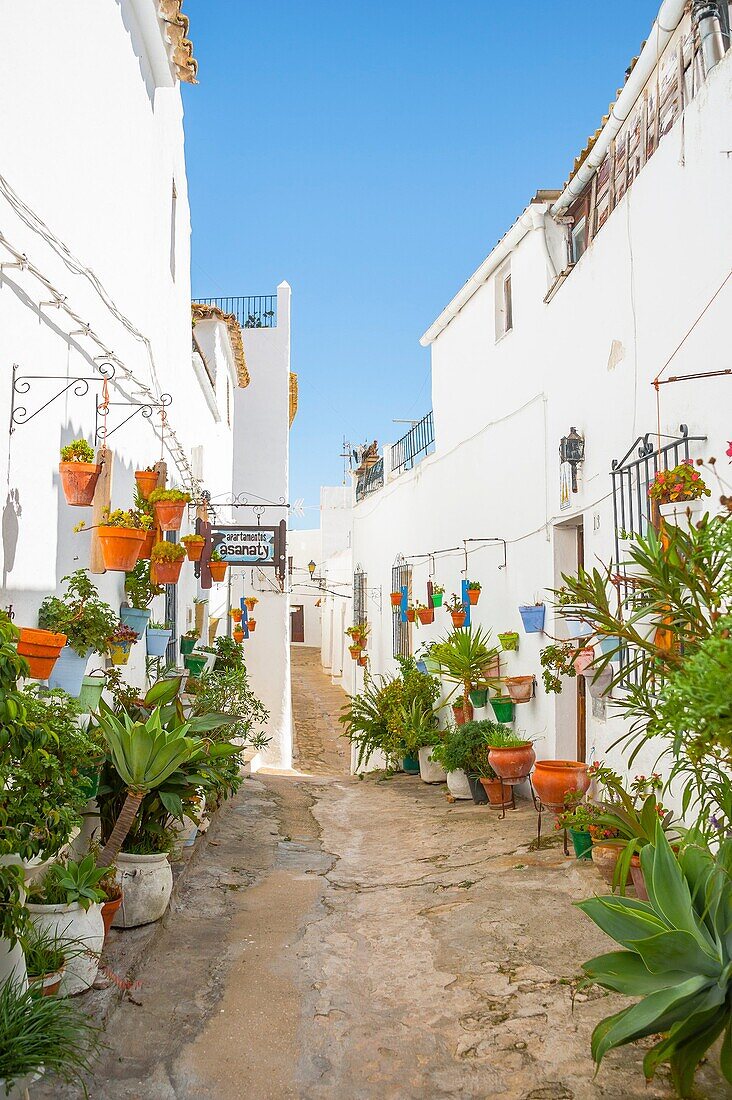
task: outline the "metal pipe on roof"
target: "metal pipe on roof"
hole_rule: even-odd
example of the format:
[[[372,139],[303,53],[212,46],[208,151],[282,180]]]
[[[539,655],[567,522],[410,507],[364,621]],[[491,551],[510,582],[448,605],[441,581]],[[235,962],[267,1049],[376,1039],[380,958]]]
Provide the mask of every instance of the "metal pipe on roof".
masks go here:
[[[705,76],[716,66],[723,57],[726,49],[725,45],[719,4],[713,0],[695,0],[692,12],[693,24],[699,36],[703,66]]]
[[[676,30],[685,12],[687,0],[664,0],[645,44],[632,71],[611,111],[610,116],[588,156],[558,198],[551,207],[551,213],[555,216],[565,209],[583,190],[603,161],[612,141],[631,112],[646,83],[652,74],[658,61]]]

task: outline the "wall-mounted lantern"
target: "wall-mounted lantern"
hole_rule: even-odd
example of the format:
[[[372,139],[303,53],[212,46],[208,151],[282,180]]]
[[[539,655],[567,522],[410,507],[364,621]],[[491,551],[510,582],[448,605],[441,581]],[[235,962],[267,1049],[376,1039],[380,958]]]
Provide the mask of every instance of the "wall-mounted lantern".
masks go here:
[[[316,564],[314,560],[310,560],[307,567],[311,578],[311,580],[314,576],[315,571],[316,567]]]
[[[568,435],[562,437],[559,450],[560,459],[561,463],[567,463],[571,466],[572,478],[572,491],[577,493],[577,467],[584,461],[585,453],[585,438],[578,433],[576,427],[572,426]]]

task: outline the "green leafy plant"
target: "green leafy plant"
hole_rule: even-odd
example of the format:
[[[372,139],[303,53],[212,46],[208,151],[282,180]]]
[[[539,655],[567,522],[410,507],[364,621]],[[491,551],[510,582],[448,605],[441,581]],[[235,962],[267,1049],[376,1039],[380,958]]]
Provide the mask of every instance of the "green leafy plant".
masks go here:
[[[485,744],[491,748],[504,748],[525,746],[530,739],[517,734],[507,726],[501,723],[488,720],[481,723]]]
[[[111,527],[116,527],[147,531],[151,530],[154,524],[153,518],[145,512],[135,509],[126,510],[116,509],[111,511],[107,510],[104,516],[103,525]]]
[[[434,583],[433,582],[432,590],[434,595],[444,594],[445,590],[444,586]]]
[[[648,791],[648,782],[643,776],[643,783],[637,784],[633,794],[627,792],[619,781],[607,780],[607,786],[613,793],[615,800],[612,804],[601,807],[590,830],[594,837],[598,835],[593,829],[611,831],[611,838],[602,837],[611,845],[618,847],[620,852],[613,876],[613,885],[623,892],[628,879],[632,857],[653,841],[659,821],[663,830],[671,830],[673,826],[673,813],[667,810],[657,801],[655,790]]]
[[[467,586],[467,590],[477,591],[481,591],[482,587],[481,583],[477,581],[468,581]]]
[[[76,462],[90,464],[95,464],[95,454],[93,449],[85,439],[79,438],[62,447],[60,453],[62,462]]]
[[[69,861],[64,864],[55,864],[50,867],[38,884],[33,886],[29,894],[30,900],[35,903],[51,905],[69,905],[78,904],[87,911],[91,904],[104,901],[104,893],[96,887],[104,874],[104,869],[96,867],[93,854],[89,854],[79,862]]]
[[[135,643],[138,638],[138,633],[128,625],[118,620],[118,622],[107,639],[109,646],[124,646]]]
[[[568,792],[564,799],[565,810],[556,817],[555,828],[560,829],[571,829],[577,832],[591,833],[592,828],[596,826],[597,817],[602,811],[601,807],[589,802],[585,801],[582,794],[578,792]]]
[[[151,554],[152,561],[157,562],[173,563],[178,562],[186,557],[185,547],[179,543],[176,543],[165,540],[157,543],[153,548]]]
[[[192,710],[193,716],[201,716],[210,713],[226,714],[234,718],[234,723],[226,731],[228,740],[235,738],[241,741],[242,748],[248,745],[258,749],[265,748],[271,739],[265,735],[263,728],[270,717],[270,712],[252,690],[245,666],[205,673],[200,678],[199,690]]]
[[[671,470],[658,470],[656,475],[648,490],[648,494],[651,499],[659,503],[666,503],[695,500],[707,496],[711,496],[711,492],[695,468],[691,459],[687,459]]]
[[[216,562],[221,562],[225,560],[222,556],[220,551],[217,546],[212,552],[210,560]]]
[[[125,574],[125,593],[129,606],[138,609],[147,609],[155,597],[163,594],[165,587],[151,582],[150,563],[147,559],[141,559],[136,564],[133,570]]]
[[[542,679],[547,693],[561,693],[563,686],[562,677],[576,678],[577,673],[573,663],[579,648],[571,642],[559,642],[544,647],[540,652],[540,661],[542,668]]]
[[[226,635],[221,635],[214,640],[213,646],[199,646],[197,652],[204,653],[213,653],[217,656],[213,667],[216,672],[231,669],[239,669],[245,666],[241,647],[230,637]]]
[[[202,543],[205,541],[202,535],[194,534],[190,534],[182,537],[180,541],[185,545]]]
[[[436,659],[440,668],[440,672],[444,679],[456,685],[454,691],[462,686],[462,704],[465,712],[469,712],[469,693],[473,685],[495,686],[494,681],[486,679],[486,670],[498,657],[499,651],[491,642],[490,632],[484,631],[482,627],[470,627],[466,629],[456,630],[435,645],[432,651],[432,657]]]
[[[591,1050],[598,1067],[610,1050],[650,1036],[658,1037],[644,1057],[644,1074],[650,1081],[661,1064],[668,1063],[679,1096],[691,1097],[697,1067],[719,1037],[724,1034],[719,1065],[726,1080],[732,1082],[732,840],[724,840],[715,857],[698,837],[676,858],[658,820],[652,840],[641,850],[640,861],[649,902],[614,896],[595,897],[576,904],[597,926],[624,948],[596,957],[583,964],[587,982],[642,1000],[603,1020],[594,1030]]]
[[[79,656],[86,656],[89,650],[102,654],[106,652],[107,640],[118,618],[112,608],[99,597],[98,590],[85,569],[81,569],[61,579],[66,585],[66,592],[62,597],[48,596],[42,601],[38,615],[38,621],[41,628],[65,634],[69,644]]]
[[[454,593],[443,603],[443,605],[447,611],[452,613],[465,611],[465,606],[462,597]]]
[[[170,629],[168,624],[166,622],[162,622],[150,621],[148,625],[148,629],[157,630],[166,630]]]
[[[190,493],[178,489],[156,488],[150,494],[148,501],[153,505],[158,502],[171,503],[188,503],[192,499]]]
[[[485,738],[485,721],[470,721],[460,725],[450,726],[444,733],[432,752],[433,759],[440,763],[446,771],[464,770],[467,774],[482,776],[486,778],[495,778],[495,773],[488,763]]]
[[[415,709],[424,713],[433,713],[440,691],[436,678],[418,671],[414,658],[398,658],[400,673],[398,677],[380,677],[375,679],[366,675],[363,693],[354,695],[345,706],[339,720],[343,724],[345,734],[357,748],[358,768],[366,766],[375,752],[380,751],[385,755],[388,769],[396,768],[407,751],[404,726],[404,714]]]
[[[437,726],[437,717],[432,709],[425,709],[421,699],[413,699],[409,705],[402,707],[401,718],[405,754],[413,757],[417,755],[420,748],[437,745],[440,739],[440,735]]]
[[[68,940],[64,940],[55,928],[31,924],[28,932],[23,941],[23,948],[28,975],[30,979],[41,979],[50,974],[56,974],[63,968],[68,957],[73,948]],[[80,946],[80,951],[85,949]]]

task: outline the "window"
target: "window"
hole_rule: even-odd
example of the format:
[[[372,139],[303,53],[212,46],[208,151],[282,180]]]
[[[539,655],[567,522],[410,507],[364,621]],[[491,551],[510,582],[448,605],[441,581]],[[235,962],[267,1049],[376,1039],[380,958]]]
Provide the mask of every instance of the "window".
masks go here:
[[[176,239],[177,217],[177,194],[174,180],[172,186],[170,226],[170,268],[171,276],[175,281],[176,253]]]
[[[400,608],[393,608],[392,616],[393,628],[393,657],[410,657],[412,653],[412,632],[410,623],[402,621]],[[412,569],[399,558],[392,569],[392,591],[400,591],[403,587],[407,586],[407,598],[411,601],[412,591]]]
[[[353,625],[362,626],[366,624],[368,616],[367,609],[367,575],[358,565],[353,578]]]
[[[499,340],[513,328],[513,310],[511,269],[509,261],[495,276],[495,339]]]
[[[572,228],[571,233],[571,259],[572,263],[577,263],[586,250],[587,244],[587,219],[583,215]]]
[[[503,293],[504,323],[504,331],[507,332],[511,330],[513,326],[511,276],[510,271],[503,280]]]

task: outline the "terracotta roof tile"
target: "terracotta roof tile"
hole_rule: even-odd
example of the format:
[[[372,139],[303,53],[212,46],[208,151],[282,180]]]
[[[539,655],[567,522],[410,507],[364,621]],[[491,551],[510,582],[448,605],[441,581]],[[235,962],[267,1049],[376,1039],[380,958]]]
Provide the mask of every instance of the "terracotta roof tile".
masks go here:
[[[291,427],[295,418],[298,407],[298,377],[296,373],[291,372],[289,376],[289,424]]]
[[[194,326],[199,321],[213,319],[222,321],[227,327],[234,354],[239,385],[244,388],[249,384],[250,378],[245,358],[241,329],[235,315],[230,313],[226,313],[217,306],[202,303],[192,302],[192,321]]]
[[[176,69],[179,81],[193,84],[197,83],[196,77],[198,68],[198,64],[193,55],[193,45],[187,36],[189,28],[189,18],[181,11],[184,0],[158,0],[158,13],[165,23],[166,35],[171,48],[171,58]]]

